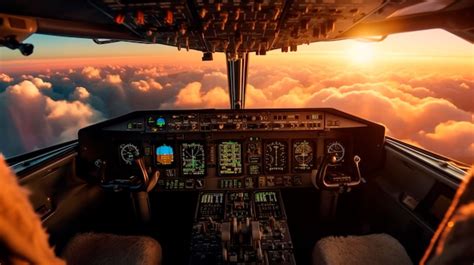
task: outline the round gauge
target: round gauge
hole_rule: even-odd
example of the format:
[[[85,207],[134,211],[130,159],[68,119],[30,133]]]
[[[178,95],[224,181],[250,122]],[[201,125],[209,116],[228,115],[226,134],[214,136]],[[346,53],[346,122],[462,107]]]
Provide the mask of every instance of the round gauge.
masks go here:
[[[136,145],[129,143],[128,144],[124,144],[120,145],[120,156],[123,162],[128,165],[132,165],[132,164],[136,157],[138,157],[140,154],[138,147]]]
[[[337,163],[342,161],[344,157],[345,153],[345,149],[343,145],[340,143],[336,141],[331,143],[327,146],[327,154],[331,157],[335,156],[335,161],[331,161],[334,163]]]
[[[265,168],[268,173],[274,172],[285,172],[287,168],[287,145],[284,143],[279,141],[275,141],[269,143],[265,145]]]
[[[299,166],[304,167],[308,167],[313,159],[313,149],[311,145],[308,141],[299,141],[295,143],[294,144],[294,157]]]

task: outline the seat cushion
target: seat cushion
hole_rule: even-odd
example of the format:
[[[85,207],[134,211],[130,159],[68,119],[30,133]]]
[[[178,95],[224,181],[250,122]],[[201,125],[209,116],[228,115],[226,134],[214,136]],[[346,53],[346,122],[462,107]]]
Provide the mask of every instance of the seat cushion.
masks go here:
[[[387,234],[372,234],[363,236],[332,237],[327,237],[322,239],[317,242],[313,250],[313,265],[379,265],[411,265],[412,263],[403,246],[394,238]]]
[[[149,237],[141,236],[123,236],[108,234],[85,233],[77,235],[70,241],[63,252],[63,256],[68,265],[133,265],[137,264],[144,265],[158,265],[161,261],[161,246],[157,241]]]

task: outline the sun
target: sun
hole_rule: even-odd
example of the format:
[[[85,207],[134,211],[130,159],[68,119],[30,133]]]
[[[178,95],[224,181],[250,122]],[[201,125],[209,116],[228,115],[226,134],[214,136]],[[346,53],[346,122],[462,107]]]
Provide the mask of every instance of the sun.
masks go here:
[[[367,64],[371,63],[374,59],[375,55],[373,44],[373,43],[360,42],[356,42],[348,49],[347,53],[348,57],[353,63],[360,64]]]

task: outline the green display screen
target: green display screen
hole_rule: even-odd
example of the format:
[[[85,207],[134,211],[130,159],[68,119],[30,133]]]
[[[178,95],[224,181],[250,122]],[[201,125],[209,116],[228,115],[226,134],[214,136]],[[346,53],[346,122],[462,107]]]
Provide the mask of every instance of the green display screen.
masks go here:
[[[219,175],[238,175],[242,174],[242,146],[240,142],[234,141],[225,141],[220,143],[218,148],[219,154],[218,153],[219,158],[218,171]]]
[[[204,176],[206,168],[205,157],[205,149],[203,143],[193,142],[188,143],[181,143],[181,164],[182,174],[185,176]]]

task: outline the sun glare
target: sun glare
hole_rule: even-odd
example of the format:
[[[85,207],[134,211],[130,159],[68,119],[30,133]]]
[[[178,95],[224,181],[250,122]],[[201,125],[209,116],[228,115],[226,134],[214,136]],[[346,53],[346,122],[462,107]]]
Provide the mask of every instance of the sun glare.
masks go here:
[[[360,64],[367,64],[373,61],[374,57],[374,50],[373,43],[357,42],[355,42],[348,50],[347,52],[350,59],[353,63]]]

